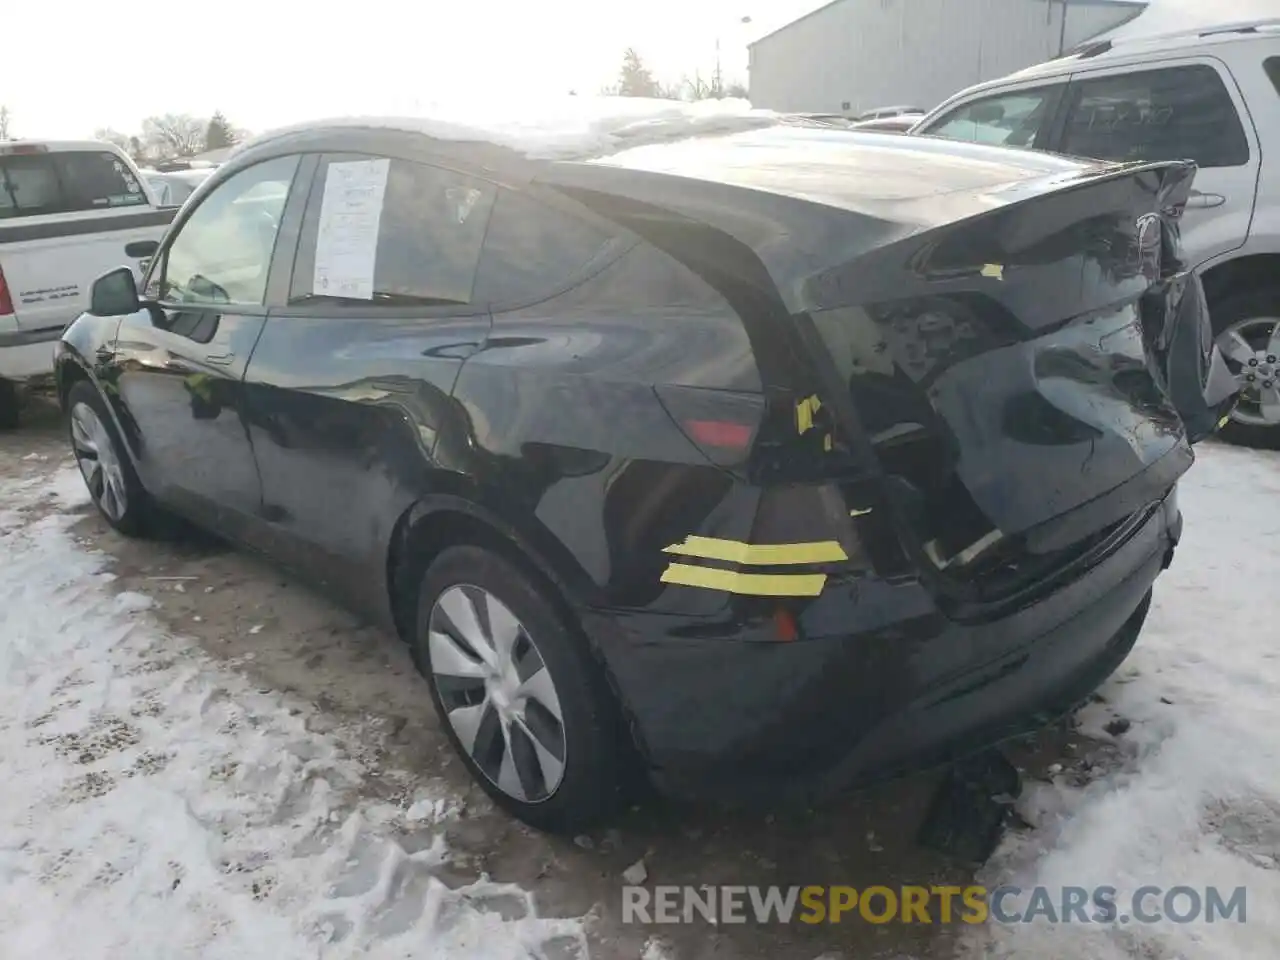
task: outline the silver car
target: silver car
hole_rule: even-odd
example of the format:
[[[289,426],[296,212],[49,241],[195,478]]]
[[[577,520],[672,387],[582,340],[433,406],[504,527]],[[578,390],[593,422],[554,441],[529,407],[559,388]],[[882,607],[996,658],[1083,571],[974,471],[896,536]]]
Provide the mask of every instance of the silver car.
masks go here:
[[[1199,164],[1194,191],[1181,220],[1185,256],[1202,272],[1218,343],[1242,386],[1241,400],[1221,436],[1234,442],[1280,449],[1280,23],[1280,19],[1087,44],[1067,56],[961,92],[928,113],[909,133],[1023,147],[1111,161],[1190,159]]]
[[[154,194],[158,205],[162,207],[180,207],[201,183],[212,173],[215,167],[165,172],[146,170],[142,172]]]

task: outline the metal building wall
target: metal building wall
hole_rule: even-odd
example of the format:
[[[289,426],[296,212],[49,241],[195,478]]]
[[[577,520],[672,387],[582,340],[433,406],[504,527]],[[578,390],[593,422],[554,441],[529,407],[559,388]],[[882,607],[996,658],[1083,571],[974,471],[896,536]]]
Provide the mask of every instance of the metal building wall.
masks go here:
[[[752,103],[761,108],[803,112],[856,112],[890,104],[906,104],[928,109],[958,90],[1038,63],[1129,18],[1137,8],[1098,3],[1070,3],[1063,25],[1063,0],[839,0],[751,46],[750,91]]]

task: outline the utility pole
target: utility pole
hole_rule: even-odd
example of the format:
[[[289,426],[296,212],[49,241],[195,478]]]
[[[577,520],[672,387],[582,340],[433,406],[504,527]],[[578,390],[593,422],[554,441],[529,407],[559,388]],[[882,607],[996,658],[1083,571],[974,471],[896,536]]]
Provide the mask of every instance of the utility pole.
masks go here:
[[[722,68],[721,45],[721,38],[718,32],[715,41],[715,65],[711,89],[714,97],[721,98],[724,90]],[[739,25],[748,25],[752,23],[752,17],[748,15],[740,16],[738,21]]]

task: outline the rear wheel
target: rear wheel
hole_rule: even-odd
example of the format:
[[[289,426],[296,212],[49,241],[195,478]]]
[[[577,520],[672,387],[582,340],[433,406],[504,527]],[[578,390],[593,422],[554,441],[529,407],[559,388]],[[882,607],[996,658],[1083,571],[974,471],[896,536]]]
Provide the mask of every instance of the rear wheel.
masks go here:
[[[124,449],[101,396],[90,382],[82,380],[73,385],[68,395],[69,429],[72,449],[93,502],[107,522],[116,530],[128,536],[146,535],[157,519],[157,511],[150,497],[143,488]]]
[[[0,429],[12,429],[18,426],[22,398],[17,384],[12,381],[0,379]]]
[[[570,629],[536,580],[509,560],[477,546],[447,548],[432,564],[423,579],[413,650],[416,665],[429,683],[433,702],[450,740],[474,778],[501,807],[533,827],[555,833],[577,833],[594,826],[618,810],[623,799],[623,757],[616,705],[600,670],[579,635]]]
[[[1280,450],[1280,287],[1265,287],[1240,292],[1223,298],[1211,310],[1217,344],[1241,387],[1240,400],[1220,435],[1226,440],[1240,445]]]

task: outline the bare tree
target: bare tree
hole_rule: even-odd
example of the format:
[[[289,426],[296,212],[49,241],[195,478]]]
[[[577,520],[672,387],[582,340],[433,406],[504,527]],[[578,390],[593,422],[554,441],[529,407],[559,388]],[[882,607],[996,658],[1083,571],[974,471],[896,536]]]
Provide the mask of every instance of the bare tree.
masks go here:
[[[125,134],[113,128],[108,127],[95,130],[93,138],[110,143],[118,147],[128,154],[138,165],[145,166],[149,161],[148,150],[144,148],[141,138],[136,135]]]
[[[203,150],[208,121],[185,114],[167,114],[146,118],[142,125],[142,142],[144,147],[159,158],[166,159],[189,157]]]
[[[11,112],[7,106],[0,104],[0,141],[13,139],[11,132]]]
[[[708,82],[702,78],[700,71],[695,71],[692,77],[686,77],[683,82],[683,93],[688,100],[697,101],[716,98],[717,93],[714,81]]]

